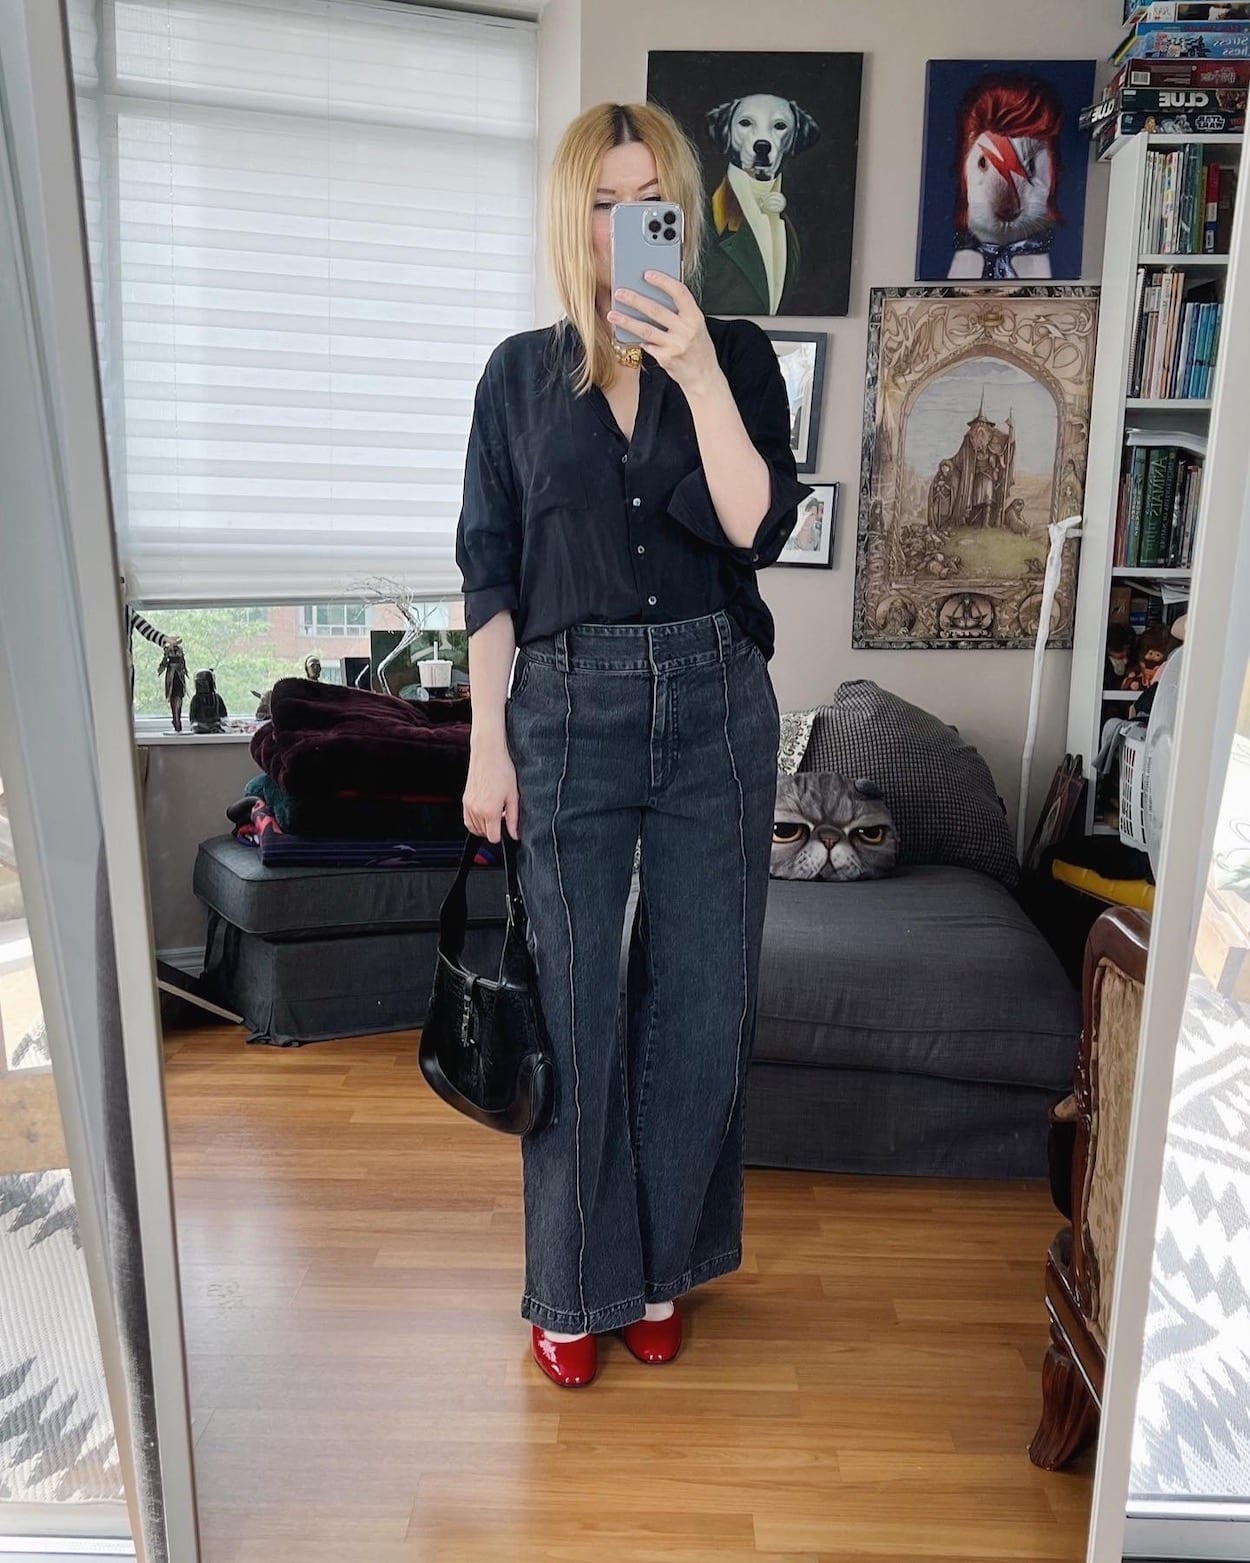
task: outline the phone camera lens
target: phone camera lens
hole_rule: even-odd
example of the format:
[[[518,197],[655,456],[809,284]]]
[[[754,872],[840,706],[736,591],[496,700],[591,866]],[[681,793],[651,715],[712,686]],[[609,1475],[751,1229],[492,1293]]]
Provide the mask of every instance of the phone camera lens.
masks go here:
[[[673,241],[676,237],[675,229],[669,228],[664,229],[663,238],[667,241]]]
[[[675,212],[669,211],[664,214],[664,221],[666,225],[671,226],[675,224],[676,220],[676,216]]]
[[[649,231],[653,233],[658,233],[661,228],[661,223],[657,220],[653,219],[649,221],[648,226]]]

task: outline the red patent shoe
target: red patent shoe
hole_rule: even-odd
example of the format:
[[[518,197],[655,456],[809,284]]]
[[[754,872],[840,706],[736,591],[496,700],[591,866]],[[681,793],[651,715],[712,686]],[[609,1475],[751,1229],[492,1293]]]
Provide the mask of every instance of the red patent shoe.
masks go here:
[[[598,1363],[596,1338],[592,1333],[568,1342],[551,1340],[539,1326],[532,1324],[531,1339],[532,1355],[546,1376],[561,1387],[582,1387],[591,1383],[596,1374]]]
[[[628,1348],[638,1360],[650,1364],[668,1363],[675,1358],[681,1347],[683,1335],[681,1316],[675,1301],[673,1312],[668,1318],[654,1321],[643,1319],[624,1326],[620,1332]]]

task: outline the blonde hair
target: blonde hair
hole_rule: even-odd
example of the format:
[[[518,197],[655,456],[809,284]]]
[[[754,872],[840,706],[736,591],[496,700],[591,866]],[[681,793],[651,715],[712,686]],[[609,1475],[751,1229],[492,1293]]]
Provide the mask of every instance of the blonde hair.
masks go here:
[[[646,103],[601,103],[581,113],[565,130],[552,163],[546,191],[548,246],[553,273],[567,319],[560,322],[559,331],[577,330],[583,350],[573,383],[578,395],[611,381],[616,368],[609,327],[595,309],[596,287],[590,225],[603,155],[614,147],[633,142],[645,143],[654,156],[662,198],[680,205],[685,215],[681,262],[682,280],[692,288],[697,284],[703,233],[703,188],[698,154],[672,114],[657,105]]]

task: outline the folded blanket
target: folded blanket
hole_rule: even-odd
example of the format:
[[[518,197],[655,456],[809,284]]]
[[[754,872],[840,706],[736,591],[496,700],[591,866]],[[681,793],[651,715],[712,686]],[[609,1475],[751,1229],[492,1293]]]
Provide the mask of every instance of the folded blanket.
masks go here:
[[[283,831],[311,838],[408,840],[413,841],[450,839],[464,832],[462,802],[458,799],[421,794],[369,796],[347,791],[327,797],[293,798],[270,777],[261,773],[246,784],[244,799],[226,810],[233,820],[232,809],[239,808],[241,817],[251,818],[251,801],[260,796],[270,805]]]
[[[270,806],[262,799],[254,799],[252,820],[236,825],[236,839],[256,846],[261,862],[267,866],[298,866],[394,868],[457,868],[463,851],[465,837],[463,827],[458,838],[421,842],[362,840],[348,841],[312,840],[283,832]],[[475,856],[475,863],[491,867],[503,861],[499,846],[484,841]]]
[[[414,702],[343,686],[292,678],[277,681],[271,695],[271,720],[255,731],[250,752],[259,766],[293,798],[325,798],[350,790],[382,795],[413,794],[460,798],[467,778],[471,708],[468,698]]]

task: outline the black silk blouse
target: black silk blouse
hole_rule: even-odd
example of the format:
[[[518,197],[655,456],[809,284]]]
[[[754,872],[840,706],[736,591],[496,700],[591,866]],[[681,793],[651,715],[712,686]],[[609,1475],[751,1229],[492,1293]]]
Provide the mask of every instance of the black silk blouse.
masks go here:
[[[720,524],[705,478],[693,421],[683,392],[654,360],[644,353],[634,437],[627,443],[600,388],[576,396],[571,378],[580,343],[575,331],[551,327],[512,335],[493,351],[477,387],[456,543],[470,635],[501,611],[512,612],[518,645],[580,623],[659,623],[702,616],[723,609],[772,657],[774,622],[758,591],[757,570],[775,561],[795,525],[797,503],[812,489],[796,479],[787,393],[772,343],[760,327],[746,320],[707,318],[708,332],[750,438],[770,469],[772,496],[751,548],[735,547]]]

